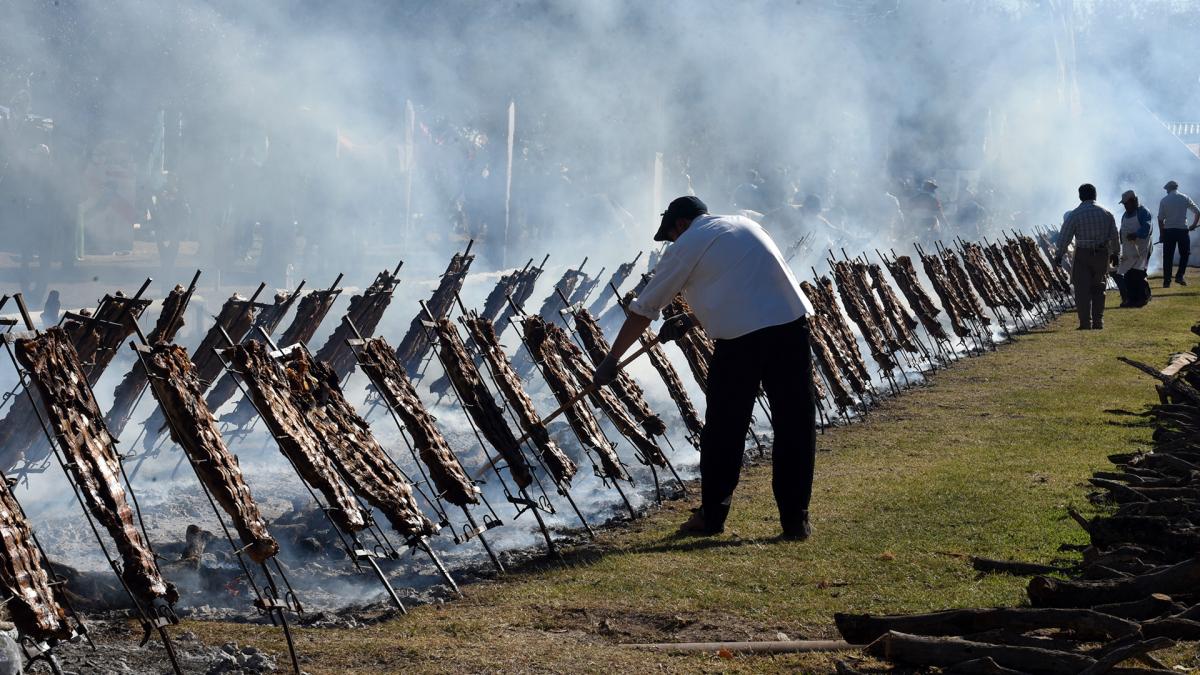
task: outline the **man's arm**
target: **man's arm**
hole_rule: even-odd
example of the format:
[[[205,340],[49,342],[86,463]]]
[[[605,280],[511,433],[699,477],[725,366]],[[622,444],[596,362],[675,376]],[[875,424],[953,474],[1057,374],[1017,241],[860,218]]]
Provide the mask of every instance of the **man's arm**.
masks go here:
[[[1116,226],[1115,216],[1110,212],[1105,215],[1108,222],[1108,248],[1110,255],[1110,262],[1114,267],[1118,265],[1119,259],[1120,243],[1118,230]]]
[[[680,245],[676,243],[668,248],[659,261],[654,275],[641,294],[630,303],[628,315],[612,345],[609,352],[597,367],[594,381],[599,387],[608,384],[616,377],[619,359],[646,329],[652,321],[658,317],[662,307],[666,306],[685,285],[704,250]]]
[[[651,323],[651,319],[631,311],[626,318],[611,346],[610,354],[617,361],[648,328]]]
[[[1188,207],[1194,214],[1193,221],[1188,230],[1193,230],[1197,228],[1198,224],[1200,224],[1200,208],[1198,208],[1194,201],[1189,199]]]
[[[1064,222],[1057,241],[1057,246],[1054,261],[1055,266],[1059,266],[1074,236],[1076,224],[1075,223],[1076,218],[1073,212]]]

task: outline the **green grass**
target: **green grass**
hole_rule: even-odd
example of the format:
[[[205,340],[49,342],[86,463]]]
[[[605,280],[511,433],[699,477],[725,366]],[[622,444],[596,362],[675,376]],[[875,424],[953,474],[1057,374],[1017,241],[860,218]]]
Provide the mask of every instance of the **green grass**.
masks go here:
[[[1197,291],[1175,286],[1142,310],[1109,310],[1104,331],[1075,332],[1073,314],[984,356],[966,359],[935,375],[931,383],[885,403],[862,422],[820,436],[810,542],[772,542],[778,530],[767,465],[745,470],[725,535],[706,540],[678,539],[672,533],[691,504],[672,503],[636,524],[604,533],[598,544],[570,555],[571,564],[521,571],[501,581],[469,585],[461,602],[419,608],[403,619],[354,630],[299,630],[299,648],[311,673],[373,673],[427,671],[656,671],[828,669],[829,656],[718,657],[650,654],[618,646],[627,642],[758,639],[834,637],[833,612],[917,612],[964,606],[1014,605],[1023,603],[1025,578],[975,574],[964,555],[1035,561],[1053,561],[1063,542],[1083,543],[1083,532],[1065,515],[1068,504],[1086,510],[1086,477],[1105,464],[1108,453],[1127,451],[1148,438],[1149,430],[1101,411],[1116,408],[1138,410],[1155,398],[1152,380],[1115,360],[1119,354],[1161,366],[1170,352],[1187,349],[1197,341],[1188,329],[1200,316]],[[240,625],[188,622],[186,627],[213,644],[235,639],[278,652],[282,646],[276,630]]]

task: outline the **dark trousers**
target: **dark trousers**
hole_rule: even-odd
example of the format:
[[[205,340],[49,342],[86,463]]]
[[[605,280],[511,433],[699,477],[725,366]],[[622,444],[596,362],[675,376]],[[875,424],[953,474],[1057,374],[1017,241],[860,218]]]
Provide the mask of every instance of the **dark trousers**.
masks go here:
[[[1080,327],[1088,328],[1102,325],[1105,305],[1105,292],[1109,262],[1109,255],[1106,247],[1099,249],[1076,249],[1073,260],[1072,271],[1072,281]]]
[[[1161,231],[1161,238],[1163,246],[1163,275],[1164,282],[1169,281],[1172,277],[1173,261],[1177,247],[1180,261],[1177,278],[1182,278],[1185,274],[1190,253],[1190,237],[1187,228],[1168,228]]]
[[[784,531],[797,531],[803,523],[811,497],[816,445],[816,414],[812,382],[810,340],[806,318],[791,323],[765,328],[734,339],[717,340],[708,378],[706,421],[701,437],[702,506],[707,526],[715,529],[722,527],[728,514],[733,493],[738,483],[752,410],[761,384],[769,401],[774,430],[773,458],[773,490]]]
[[[1124,276],[1124,282],[1130,305],[1136,307],[1141,307],[1148,303],[1151,297],[1151,291],[1145,270],[1131,269]]]

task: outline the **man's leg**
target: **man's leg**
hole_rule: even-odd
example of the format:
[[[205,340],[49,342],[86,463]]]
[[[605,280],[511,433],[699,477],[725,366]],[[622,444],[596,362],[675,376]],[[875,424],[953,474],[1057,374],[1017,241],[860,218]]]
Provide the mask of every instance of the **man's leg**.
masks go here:
[[[796,322],[771,329],[771,342],[764,347],[771,355],[770,365],[763,370],[763,383],[770,405],[774,430],[773,457],[773,490],[784,535],[807,537],[808,508],[811,497],[816,447],[816,412],[812,383],[812,367],[809,330],[806,323]]]
[[[723,528],[734,490],[739,480],[747,432],[760,383],[763,358],[760,335],[756,332],[736,339],[717,341],[708,376],[706,420],[701,436],[700,458],[702,507],[706,526],[709,530],[718,531]]]
[[[1091,327],[1091,290],[1090,257],[1088,252],[1076,249],[1072,267],[1072,281],[1079,324],[1079,328],[1086,329]]]
[[[1108,255],[1103,252],[1094,253],[1091,286],[1091,295],[1092,329],[1103,328],[1103,317],[1106,301],[1106,287],[1108,267]]]
[[[1173,266],[1173,261],[1175,253],[1175,240],[1173,236],[1173,230],[1167,229],[1161,231],[1161,237],[1163,248],[1163,287],[1169,287],[1171,283]]]
[[[1132,292],[1127,280],[1127,274],[1121,274],[1114,272],[1111,275],[1118,289],[1121,300],[1121,306],[1124,307],[1132,303],[1133,299]]]
[[[1179,266],[1175,277],[1177,282],[1185,283],[1184,276],[1187,270],[1187,266],[1190,253],[1190,234],[1185,228],[1178,230],[1178,238],[1177,245],[1179,252]]]

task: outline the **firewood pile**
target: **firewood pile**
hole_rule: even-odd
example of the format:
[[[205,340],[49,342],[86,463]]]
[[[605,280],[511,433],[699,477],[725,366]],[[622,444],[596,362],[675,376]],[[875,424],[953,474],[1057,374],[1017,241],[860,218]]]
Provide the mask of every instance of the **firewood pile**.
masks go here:
[[[1088,535],[1088,545],[1063,549],[1082,551],[1079,561],[1058,566],[972,558],[976,570],[1031,576],[1027,587],[1028,607],[953,610],[910,616],[835,615],[836,626],[849,643],[866,645],[867,653],[907,668],[944,668],[948,672],[1034,673],[1171,672],[1152,655],[1180,641],[1200,641],[1200,528],[1200,419],[1200,343],[1192,351],[1174,355],[1164,370],[1126,358],[1119,359],[1158,379],[1159,402],[1140,414],[1154,426],[1152,448],[1110,455],[1111,468],[1095,472],[1089,483],[1096,489],[1088,496],[1102,511],[1090,519],[1071,509],[1069,514]],[[1200,323],[1192,331],[1200,334]]]

